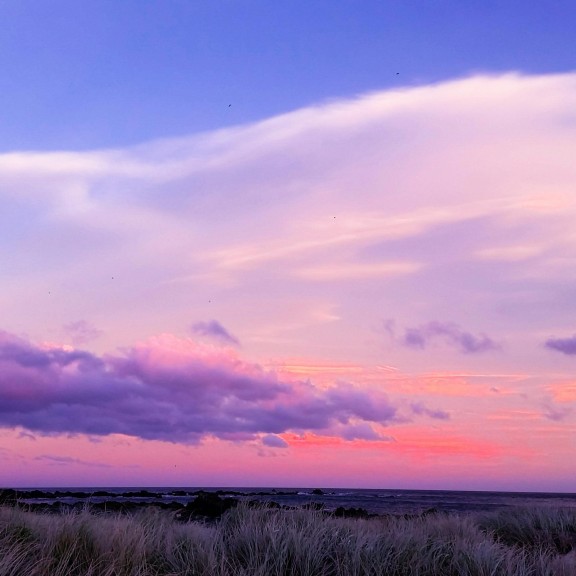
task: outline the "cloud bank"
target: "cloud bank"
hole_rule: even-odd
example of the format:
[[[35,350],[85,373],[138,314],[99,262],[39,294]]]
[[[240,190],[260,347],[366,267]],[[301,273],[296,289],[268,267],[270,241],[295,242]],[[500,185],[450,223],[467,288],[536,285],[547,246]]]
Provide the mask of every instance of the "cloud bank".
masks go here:
[[[0,335],[0,427],[22,427],[42,434],[82,434],[97,435],[124,434],[142,438],[194,444],[209,436],[225,439],[251,440],[263,435],[263,444],[272,447],[285,447],[285,442],[277,435],[288,431],[297,432],[313,431],[340,434],[345,438],[356,437],[359,423],[385,425],[394,420],[397,410],[383,393],[363,391],[345,383],[336,383],[322,391],[306,381],[281,382],[274,373],[243,361],[227,349],[204,346],[191,340],[165,336],[125,350],[122,354],[101,356],[78,350],[38,346],[3,331]]]

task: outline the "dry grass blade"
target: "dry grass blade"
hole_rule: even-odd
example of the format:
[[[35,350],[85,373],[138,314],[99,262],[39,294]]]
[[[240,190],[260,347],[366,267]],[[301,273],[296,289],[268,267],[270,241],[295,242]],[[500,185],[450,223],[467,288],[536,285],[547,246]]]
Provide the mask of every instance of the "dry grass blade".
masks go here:
[[[202,576],[574,576],[576,572],[576,513],[569,509],[517,509],[512,512],[470,515],[437,515],[407,518],[390,516],[376,519],[340,519],[312,510],[276,510],[241,506],[224,514],[220,522],[208,525],[192,522],[185,524],[174,522],[170,514],[150,512],[132,516],[92,515],[86,512],[56,516],[31,513],[17,508],[0,507],[0,576]]]

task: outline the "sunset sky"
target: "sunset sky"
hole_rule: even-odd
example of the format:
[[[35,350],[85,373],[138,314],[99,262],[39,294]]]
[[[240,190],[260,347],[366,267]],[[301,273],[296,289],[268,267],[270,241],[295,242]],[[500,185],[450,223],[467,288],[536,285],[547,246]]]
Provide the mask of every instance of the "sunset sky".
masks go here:
[[[573,1],[409,0],[4,0],[0,10],[0,485],[12,487],[87,486],[293,486],[555,491],[576,492],[576,78]]]

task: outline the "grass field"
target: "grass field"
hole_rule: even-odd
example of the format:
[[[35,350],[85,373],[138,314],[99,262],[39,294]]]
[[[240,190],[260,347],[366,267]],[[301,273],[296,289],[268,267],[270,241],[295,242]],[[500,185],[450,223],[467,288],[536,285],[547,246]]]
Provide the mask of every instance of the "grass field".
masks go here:
[[[458,575],[483,576],[576,576],[576,510],[543,508],[508,510],[490,514],[436,515],[407,518],[387,517],[365,520],[337,519],[316,511],[304,510],[291,511],[249,508],[241,505],[225,514],[217,524],[176,523],[170,514],[151,510],[132,516],[93,515],[87,512],[61,515],[44,515],[10,507],[0,507],[0,576],[267,576],[454,576]]]

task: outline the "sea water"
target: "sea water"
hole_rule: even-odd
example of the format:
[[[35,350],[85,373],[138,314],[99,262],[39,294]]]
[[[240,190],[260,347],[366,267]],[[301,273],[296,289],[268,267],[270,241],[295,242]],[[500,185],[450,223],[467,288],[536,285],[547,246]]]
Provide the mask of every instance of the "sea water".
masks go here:
[[[73,488],[38,488],[37,490],[49,492],[83,492],[87,497],[66,496],[26,499],[26,489],[18,490],[22,502],[51,503],[57,501],[72,504],[80,501],[101,502],[105,501],[150,503],[155,501],[187,503],[193,500],[198,491],[217,492],[221,497],[266,502],[275,502],[282,506],[297,507],[319,505],[329,512],[339,507],[350,508],[361,508],[372,514],[419,514],[430,509],[445,512],[489,511],[511,507],[540,506],[576,507],[576,494],[516,492],[421,490],[315,488],[216,487],[121,487]],[[150,493],[144,496],[131,496],[127,493],[143,491]],[[97,491],[111,493],[105,496],[93,494]]]

